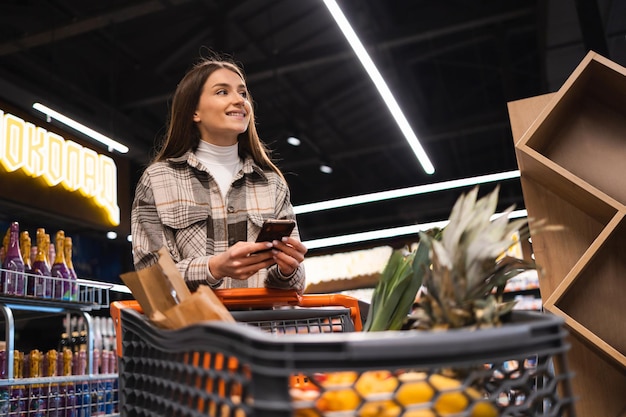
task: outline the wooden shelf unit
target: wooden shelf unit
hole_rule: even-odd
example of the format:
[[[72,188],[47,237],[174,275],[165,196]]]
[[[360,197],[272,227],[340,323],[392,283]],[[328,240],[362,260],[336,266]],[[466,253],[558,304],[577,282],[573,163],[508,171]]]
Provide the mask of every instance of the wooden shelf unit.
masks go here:
[[[543,269],[539,279],[544,310],[564,318],[571,334],[569,338],[572,348],[568,355],[570,367],[575,373],[572,383],[578,400],[576,408],[578,417],[622,417],[626,413],[626,249],[626,69],[593,52],[589,52],[559,90],[554,93],[511,102],[508,106],[525,203],[531,225],[544,218],[550,224],[565,226],[562,231],[531,234],[536,263]]]

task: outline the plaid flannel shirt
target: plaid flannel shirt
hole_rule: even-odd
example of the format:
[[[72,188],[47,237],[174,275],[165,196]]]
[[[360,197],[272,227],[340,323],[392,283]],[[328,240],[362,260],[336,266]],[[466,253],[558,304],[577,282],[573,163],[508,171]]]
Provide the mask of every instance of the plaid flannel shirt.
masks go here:
[[[195,290],[201,283],[216,288],[260,287],[291,288],[303,292],[305,277],[303,264],[290,276],[285,278],[279,271],[277,265],[261,270],[245,281],[229,279],[217,280],[210,275],[208,265],[209,256],[223,252],[239,241],[254,241],[265,219],[295,219],[288,186],[280,176],[271,171],[263,171],[249,156],[245,159],[243,167],[234,177],[224,202],[217,184],[207,169],[198,160],[192,151],[182,156],[151,164],[143,173],[137,186],[131,214],[131,225],[134,267],[138,270],[158,262],[158,250],[165,245],[190,289]],[[300,238],[297,226],[292,233],[293,237]]]

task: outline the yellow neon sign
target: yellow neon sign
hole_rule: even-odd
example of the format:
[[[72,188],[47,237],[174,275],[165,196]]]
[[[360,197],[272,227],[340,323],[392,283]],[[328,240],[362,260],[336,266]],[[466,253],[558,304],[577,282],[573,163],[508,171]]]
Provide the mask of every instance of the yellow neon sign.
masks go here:
[[[97,205],[104,209],[110,222],[117,226],[120,222],[120,210],[117,203],[117,168],[113,159],[105,155],[99,154],[59,135],[37,126],[9,113],[0,110],[0,163],[8,173],[20,170],[32,177],[41,177],[50,187],[60,185],[67,190],[73,192],[77,191],[87,198],[93,199]]]

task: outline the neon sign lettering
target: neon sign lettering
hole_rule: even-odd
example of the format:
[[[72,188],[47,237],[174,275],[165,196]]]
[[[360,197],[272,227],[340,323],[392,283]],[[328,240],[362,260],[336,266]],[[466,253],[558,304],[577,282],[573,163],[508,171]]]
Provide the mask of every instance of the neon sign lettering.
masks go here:
[[[40,177],[51,187],[59,185],[71,192],[80,192],[84,197],[93,199],[96,204],[104,209],[111,224],[117,226],[120,221],[120,210],[117,203],[117,168],[113,159],[105,155],[99,154],[59,135],[37,126],[9,113],[0,110],[0,163],[7,172],[22,171],[32,177]]]

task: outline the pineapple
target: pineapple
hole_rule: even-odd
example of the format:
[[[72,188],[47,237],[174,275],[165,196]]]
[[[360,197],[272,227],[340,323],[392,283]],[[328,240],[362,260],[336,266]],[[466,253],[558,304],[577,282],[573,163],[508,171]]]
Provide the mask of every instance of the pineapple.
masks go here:
[[[420,233],[420,242],[416,250],[410,253],[397,250],[393,253],[381,276],[373,295],[368,318],[364,327],[365,331],[412,329],[444,329],[466,327],[488,327],[500,324],[504,315],[512,310],[515,302],[503,302],[502,295],[506,282],[521,272],[535,267],[534,263],[503,255],[514,243],[512,236],[518,232],[523,239],[529,236],[527,219],[509,221],[508,216],[515,207],[508,207],[500,217],[492,220],[497,206],[499,185],[490,194],[478,199],[478,187],[459,197],[452,210],[448,225],[443,229],[434,229]],[[418,302],[413,304],[420,287],[423,291]]]
[[[523,238],[528,236],[527,218],[509,221],[508,216],[515,207],[508,207],[500,217],[492,219],[497,206],[499,185],[491,193],[477,200],[478,186],[459,198],[453,207],[448,224],[443,230],[439,239],[426,233],[420,233],[420,245],[427,245],[430,255],[428,261],[413,267],[422,270],[424,291],[405,324],[405,328],[430,329],[442,329],[466,327],[489,327],[501,324],[503,316],[512,310],[515,302],[503,302],[502,294],[507,281],[524,270],[535,268],[535,264],[508,256],[502,256],[514,243],[512,236],[518,232]]]

